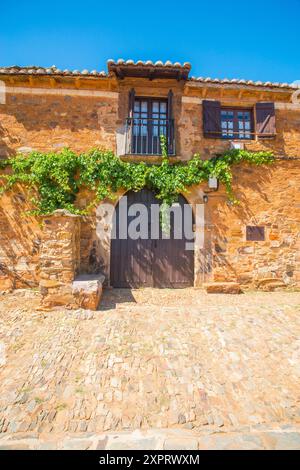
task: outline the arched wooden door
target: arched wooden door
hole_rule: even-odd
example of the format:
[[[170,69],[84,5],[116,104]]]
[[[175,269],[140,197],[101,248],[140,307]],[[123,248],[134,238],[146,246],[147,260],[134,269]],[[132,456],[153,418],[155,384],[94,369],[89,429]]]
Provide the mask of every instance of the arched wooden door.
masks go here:
[[[193,286],[194,278],[194,251],[186,248],[193,240],[186,238],[187,225],[191,234],[193,221],[191,208],[183,210],[183,206],[188,204],[183,196],[179,196],[178,204],[182,214],[182,219],[171,216],[170,231],[170,238],[165,239],[160,226],[155,238],[151,237],[151,204],[159,205],[159,201],[155,197],[153,192],[147,189],[137,192],[130,191],[126,194],[128,210],[126,216],[120,219],[120,204],[116,206],[114,234],[111,243],[110,284],[114,287],[128,288],[149,287],[156,287],[160,288],[169,287],[177,288]],[[148,238],[131,239],[128,235],[128,227],[135,216],[129,216],[131,205],[141,203],[147,208],[148,218]],[[178,229],[180,223],[182,236],[178,239]],[[127,237],[124,239],[124,224]]]

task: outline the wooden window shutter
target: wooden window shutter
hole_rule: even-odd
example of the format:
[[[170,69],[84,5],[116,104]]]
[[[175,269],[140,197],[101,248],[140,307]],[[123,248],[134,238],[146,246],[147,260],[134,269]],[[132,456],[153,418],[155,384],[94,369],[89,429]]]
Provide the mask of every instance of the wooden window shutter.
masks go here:
[[[270,137],[276,135],[275,118],[275,107],[273,102],[260,102],[256,104],[256,132],[259,137]]]
[[[134,106],[135,96],[135,90],[132,88],[129,92],[129,102],[128,117],[131,118],[133,117]]]
[[[221,138],[221,106],[219,101],[203,100],[202,104],[203,108],[203,131],[205,137],[214,138]]]
[[[168,95],[168,118],[171,119],[173,118],[173,94],[172,90],[169,90]]]
[[[167,112],[168,112],[167,116],[168,116],[167,128],[168,132],[167,131],[168,147],[168,153],[173,155],[174,151],[174,129],[173,122],[171,121],[173,118],[173,94],[172,90],[169,90],[168,95],[168,107]]]

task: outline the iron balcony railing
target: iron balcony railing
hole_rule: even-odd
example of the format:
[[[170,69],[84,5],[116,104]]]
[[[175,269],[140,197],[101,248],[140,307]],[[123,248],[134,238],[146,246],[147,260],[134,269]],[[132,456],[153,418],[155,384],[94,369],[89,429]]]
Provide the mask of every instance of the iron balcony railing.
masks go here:
[[[148,118],[126,118],[125,140],[125,150],[126,154],[145,155],[161,155],[162,152],[160,140],[160,136],[163,135],[167,137],[168,155],[175,155],[175,146],[174,123],[174,119]]]

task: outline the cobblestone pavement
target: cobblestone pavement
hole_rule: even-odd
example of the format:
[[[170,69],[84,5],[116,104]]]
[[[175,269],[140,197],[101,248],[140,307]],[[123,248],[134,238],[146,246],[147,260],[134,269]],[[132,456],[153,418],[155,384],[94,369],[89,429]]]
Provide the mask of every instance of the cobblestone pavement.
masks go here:
[[[59,435],[92,435],[114,432],[160,429],[172,428],[174,432],[227,432],[249,430],[257,432],[261,426],[280,430],[300,424],[300,292],[248,293],[239,296],[206,294],[198,289],[162,290],[145,289],[136,291],[122,290],[106,290],[98,312],[62,310],[42,311],[38,309],[38,295],[33,291],[20,291],[0,296],[0,437],[5,440],[8,436],[16,438],[31,434],[32,438]],[[297,440],[300,436],[292,432],[292,439]]]

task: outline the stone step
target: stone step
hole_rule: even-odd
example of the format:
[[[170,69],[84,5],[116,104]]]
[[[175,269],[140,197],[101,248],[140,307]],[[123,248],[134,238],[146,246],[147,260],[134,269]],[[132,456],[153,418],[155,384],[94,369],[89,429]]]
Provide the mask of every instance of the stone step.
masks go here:
[[[287,286],[284,282],[284,281],[278,278],[265,278],[258,280],[256,283],[256,285],[259,290],[268,291],[273,291],[277,289],[283,289],[287,287]]]
[[[104,432],[100,434],[92,433],[78,433],[59,435],[45,434],[41,437],[30,433],[26,433],[18,437],[19,434],[0,436],[0,450],[55,450],[59,449],[70,450],[140,450],[300,450],[300,431],[299,426],[282,426],[267,429],[244,428],[239,431],[215,432],[211,430],[206,432],[173,428],[163,429],[136,430],[125,432]],[[107,463],[115,463],[112,459]],[[108,458],[113,459],[112,455]]]
[[[215,293],[234,294],[238,294],[242,293],[241,287],[240,287],[239,283],[235,282],[213,282],[209,283],[205,283],[203,286],[207,293]]]
[[[100,274],[82,274],[75,278],[72,284],[72,292],[75,301],[78,306],[84,309],[97,310],[101,298],[103,285],[105,279],[104,275]]]

